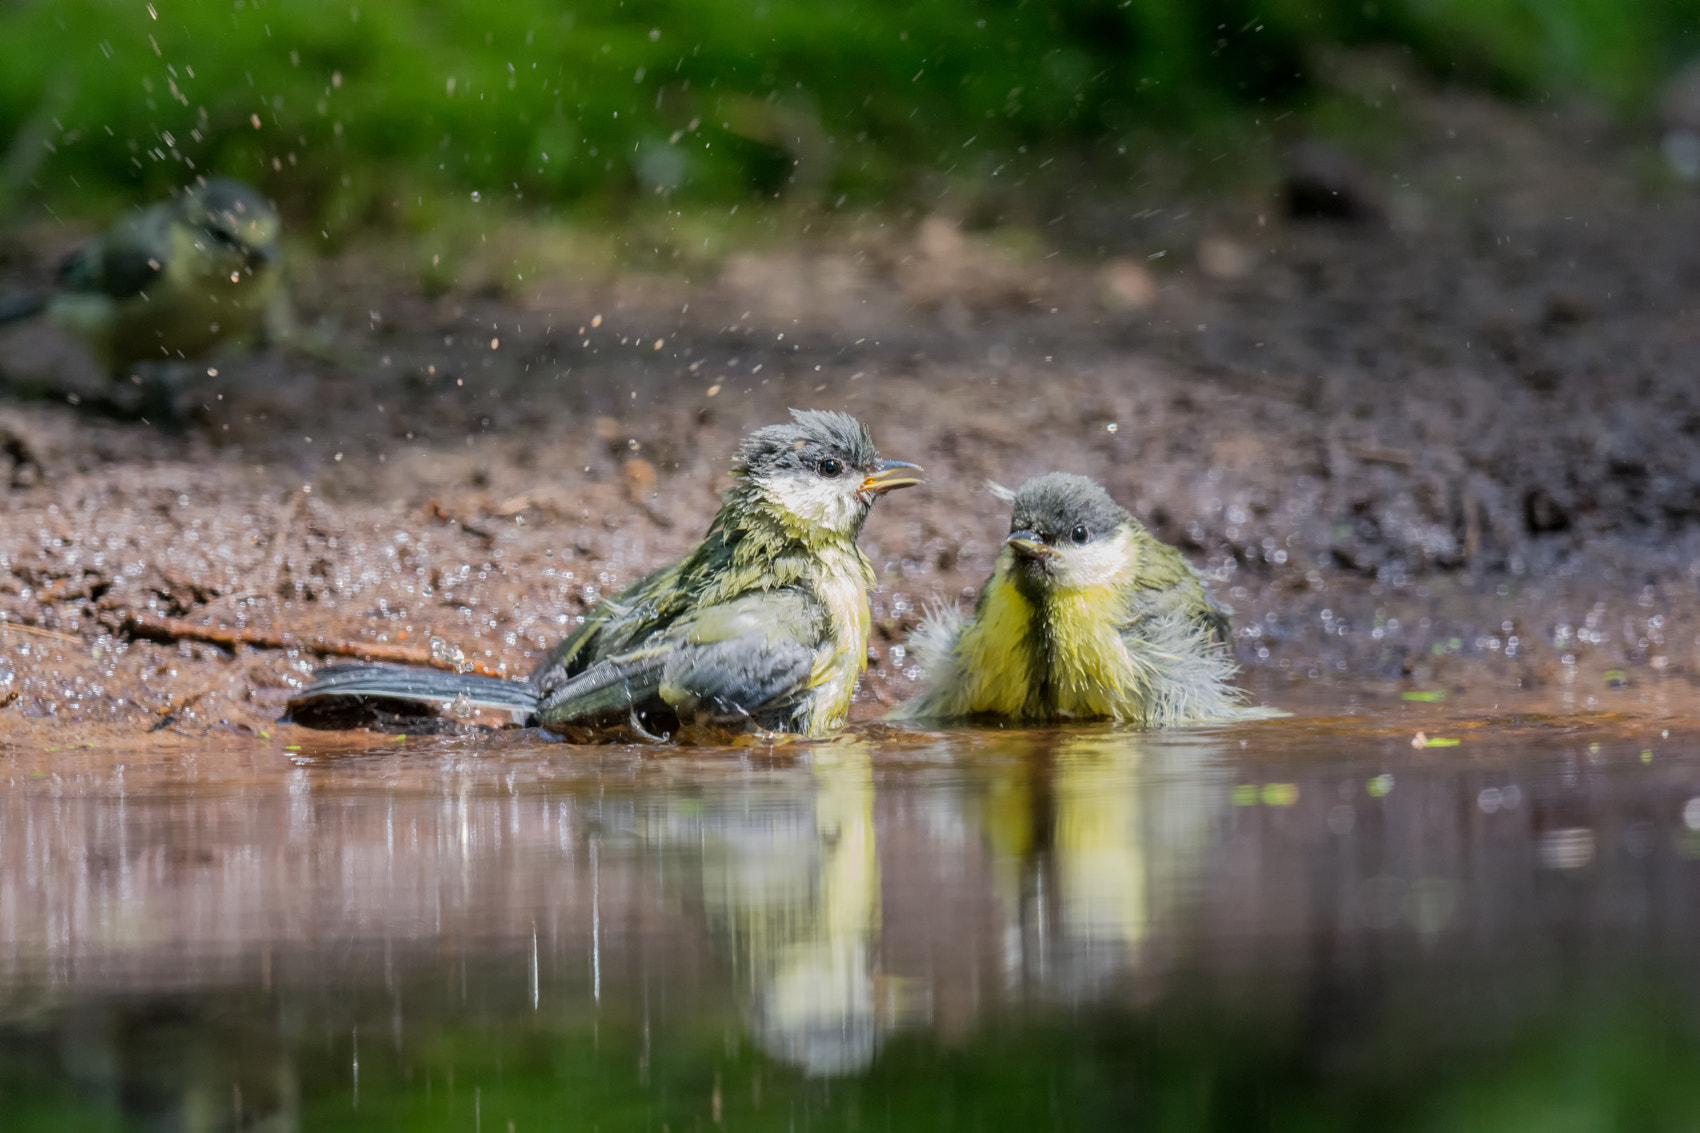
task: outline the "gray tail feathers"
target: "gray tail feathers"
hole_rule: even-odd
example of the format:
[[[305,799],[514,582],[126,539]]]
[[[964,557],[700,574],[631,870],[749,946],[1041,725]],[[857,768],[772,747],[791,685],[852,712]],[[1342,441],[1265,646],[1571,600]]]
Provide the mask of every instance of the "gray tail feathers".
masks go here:
[[[0,326],[35,316],[45,310],[50,296],[44,293],[36,295],[17,297],[9,299],[0,299]]]
[[[288,701],[291,720],[308,727],[339,728],[375,725],[387,728],[403,728],[439,722],[452,725],[458,716],[469,716],[475,711],[507,713],[513,723],[529,724],[539,701],[536,687],[526,680],[510,680],[398,665],[359,663],[330,666],[317,671],[312,682]]]

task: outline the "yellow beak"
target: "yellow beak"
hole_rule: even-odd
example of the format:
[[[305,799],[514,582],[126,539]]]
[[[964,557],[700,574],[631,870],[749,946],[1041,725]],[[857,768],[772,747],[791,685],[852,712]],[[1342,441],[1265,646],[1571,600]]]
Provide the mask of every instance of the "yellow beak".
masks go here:
[[[858,490],[862,494],[879,495],[894,489],[918,485],[924,482],[916,477],[903,474],[905,470],[921,471],[920,466],[906,462],[881,460],[877,463],[861,484]]]

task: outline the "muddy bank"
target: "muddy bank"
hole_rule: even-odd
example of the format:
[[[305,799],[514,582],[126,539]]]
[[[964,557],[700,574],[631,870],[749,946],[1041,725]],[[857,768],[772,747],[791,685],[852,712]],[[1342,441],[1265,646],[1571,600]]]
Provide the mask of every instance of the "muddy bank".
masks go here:
[[[843,218],[693,273],[671,270],[668,248],[625,270],[516,279],[497,260],[467,266],[446,293],[427,288],[394,246],[296,266],[301,322],[337,328],[322,347],[220,359],[188,387],[189,424],[176,435],[100,413],[104,390],[75,350],[39,326],[0,332],[0,487],[0,741],[34,747],[227,733],[280,737],[280,706],[316,661],[311,653],[141,640],[127,627],[137,613],[263,631],[428,647],[434,637],[495,669],[520,673],[596,599],[682,551],[704,532],[737,437],[794,406],[845,408],[869,421],[885,455],[924,464],[929,485],[881,502],[863,540],[879,574],[874,639],[858,715],[875,716],[911,688],[902,641],[928,601],[967,601],[988,570],[1008,513],[983,487],[1058,467],[1102,478],[1119,500],[1214,573],[1236,612],[1238,656],[1259,699],[1300,705],[1424,691],[1493,698],[1522,688],[1588,706],[1683,704],[1699,664],[1700,405],[1696,405],[1700,211],[1691,195],[1648,174],[1651,141],[1464,96],[1430,92],[1402,104],[1407,139],[1363,166],[1376,207],[1354,222],[1291,218],[1274,192],[1194,199],[1094,192],[1048,224],[962,227],[959,216]],[[4,264],[6,289],[39,279],[61,232],[14,234]]]

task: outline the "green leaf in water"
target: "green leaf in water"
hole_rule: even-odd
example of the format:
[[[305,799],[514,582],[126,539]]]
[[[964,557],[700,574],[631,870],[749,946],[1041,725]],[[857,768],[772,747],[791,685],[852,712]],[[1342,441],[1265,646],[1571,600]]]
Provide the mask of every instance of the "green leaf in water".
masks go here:
[[[1427,737],[1424,743],[1424,748],[1435,747],[1451,747],[1458,746],[1461,742],[1458,738],[1436,737]]]
[[[1259,787],[1254,784],[1241,784],[1235,786],[1232,793],[1232,803],[1237,806],[1252,806],[1257,804],[1259,800]]]
[[[1445,690],[1412,690],[1402,693],[1402,699],[1406,701],[1430,703],[1445,701],[1446,696]]]
[[[1291,783],[1271,783],[1264,786],[1261,793],[1261,799],[1265,806],[1283,807],[1292,805],[1297,801],[1299,794],[1298,785]]]
[[[1366,790],[1372,797],[1381,798],[1390,793],[1394,787],[1394,777],[1390,774],[1384,773],[1369,780],[1366,785]]]

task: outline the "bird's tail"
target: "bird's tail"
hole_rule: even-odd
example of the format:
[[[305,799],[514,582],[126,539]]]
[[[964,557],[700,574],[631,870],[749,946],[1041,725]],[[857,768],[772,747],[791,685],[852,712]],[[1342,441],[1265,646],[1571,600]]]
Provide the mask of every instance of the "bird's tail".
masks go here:
[[[29,318],[41,313],[48,305],[48,295],[44,293],[35,295],[23,296],[0,300],[0,326]]]
[[[511,723],[528,724],[539,702],[536,688],[528,681],[502,679],[398,665],[359,663],[330,666],[317,671],[312,682],[288,701],[291,720],[308,727],[341,728],[370,725],[392,728],[467,721],[483,713],[506,714]]]

